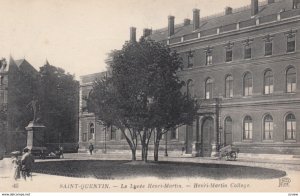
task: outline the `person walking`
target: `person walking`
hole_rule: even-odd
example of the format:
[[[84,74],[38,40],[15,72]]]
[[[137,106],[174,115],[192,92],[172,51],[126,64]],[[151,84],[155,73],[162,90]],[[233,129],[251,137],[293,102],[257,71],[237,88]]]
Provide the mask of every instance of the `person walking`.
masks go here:
[[[12,156],[13,172],[13,176],[14,180],[16,180],[20,179],[21,165],[21,161],[18,157],[18,154],[16,153],[11,154],[14,156]]]
[[[22,155],[21,162],[22,177],[23,177],[25,181],[26,179],[26,177],[31,177],[32,180],[31,172],[34,161],[33,155],[31,153],[30,149],[26,148],[25,147],[23,151],[25,153]]]
[[[92,143],[90,143],[89,148],[90,155],[92,155],[92,153],[94,149],[94,147]]]

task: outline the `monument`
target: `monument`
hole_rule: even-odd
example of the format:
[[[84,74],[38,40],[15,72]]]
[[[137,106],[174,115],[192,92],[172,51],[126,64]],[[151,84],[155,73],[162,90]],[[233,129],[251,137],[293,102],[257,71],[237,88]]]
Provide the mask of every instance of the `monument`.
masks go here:
[[[44,137],[44,133],[45,127],[40,121],[39,113],[40,109],[40,107],[37,99],[34,97],[32,101],[26,106],[31,108],[33,112],[33,120],[29,122],[29,123],[25,128],[27,131],[27,148],[29,148],[30,149],[32,154],[34,155],[38,155],[43,156],[44,152],[48,149],[45,146]]]

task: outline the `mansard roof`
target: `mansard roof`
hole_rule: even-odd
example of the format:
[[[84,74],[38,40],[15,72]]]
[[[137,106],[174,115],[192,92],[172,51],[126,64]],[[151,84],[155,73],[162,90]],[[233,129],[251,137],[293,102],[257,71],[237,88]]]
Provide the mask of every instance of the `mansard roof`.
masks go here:
[[[225,15],[224,13],[218,14],[211,16],[200,18],[200,28],[193,32],[193,24],[187,25],[179,24],[175,25],[175,29],[174,34],[170,37],[180,37],[184,35],[207,30],[217,28],[228,25],[252,19],[251,14],[251,6],[250,5],[235,9],[234,9],[232,14]],[[292,0],[277,0],[273,3],[268,4],[267,2],[260,3],[259,10],[258,14],[253,17],[255,18],[259,17],[259,18],[279,13],[285,11],[292,10],[293,4]],[[155,40],[158,41],[166,40],[168,37],[168,27],[166,27],[161,29],[155,30],[150,37]],[[167,18],[166,21],[167,24]]]

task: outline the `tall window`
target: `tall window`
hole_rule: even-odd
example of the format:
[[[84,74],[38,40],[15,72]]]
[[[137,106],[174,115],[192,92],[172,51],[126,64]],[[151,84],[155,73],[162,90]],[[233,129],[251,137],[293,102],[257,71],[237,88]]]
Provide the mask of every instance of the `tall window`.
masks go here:
[[[250,59],[252,56],[252,51],[251,44],[253,41],[253,39],[249,39],[249,38],[247,39],[242,42],[244,46],[244,59]]]
[[[211,51],[207,51],[206,54],[206,65],[211,65],[212,63],[212,52]]]
[[[208,47],[204,49],[205,54],[206,56],[206,60],[205,64],[207,65],[211,65],[212,63],[212,50],[213,48],[208,46]]]
[[[269,56],[272,55],[272,54],[273,50],[272,52],[273,47],[272,42],[270,39],[269,41],[265,41],[265,56]]]
[[[228,98],[232,98],[233,96],[233,77],[230,75],[226,77],[225,82],[225,97]]]
[[[287,70],[286,75],[286,83],[287,93],[291,93],[296,92],[296,69],[293,67],[291,67]]]
[[[94,124],[92,123],[90,123],[89,127],[89,131],[90,135],[89,133],[89,139],[95,139],[95,131]]]
[[[273,119],[271,115],[266,115],[264,118],[264,126],[263,131],[264,129],[263,139],[266,140],[272,140],[273,138]]]
[[[211,99],[212,97],[212,88],[213,82],[211,78],[209,78],[206,80],[205,87],[205,99]]]
[[[250,116],[246,116],[244,119],[243,128],[243,139],[246,140],[251,140],[252,138],[253,126],[252,122],[252,118]]]
[[[174,128],[172,128],[171,131],[171,135],[170,139],[173,140],[179,139],[178,138],[178,129]]]
[[[251,96],[252,94],[252,77],[251,73],[246,73],[244,77],[244,81],[243,79],[244,85],[244,96]]]
[[[234,45],[234,43],[230,42],[229,42],[224,45],[226,50],[226,57],[225,61],[227,62],[231,62],[232,60],[232,58],[233,54],[232,49]]]
[[[286,122],[285,135],[285,139],[288,140],[295,140],[296,138],[296,119],[294,115],[292,114],[288,114],[290,115],[287,115],[285,120]]]
[[[226,126],[224,126],[225,130],[224,128],[225,140],[225,145],[233,144],[232,143],[232,119],[230,117],[226,117],[224,125]]]
[[[194,96],[194,85],[192,80],[191,79],[187,81],[187,95],[191,98],[195,97]]]
[[[252,54],[251,46],[249,45],[245,45],[244,48],[244,59],[250,59]]]
[[[295,34],[291,33],[290,32],[287,36],[287,52],[294,52],[295,50],[295,44],[296,46],[295,41]]]
[[[116,140],[116,127],[115,129],[112,125],[110,128],[111,128],[111,138],[109,139],[113,140]]]
[[[264,75],[264,94],[269,95],[267,94],[272,94],[273,92],[273,75],[271,70],[267,70]]]
[[[187,55],[188,59],[188,67],[193,67],[194,63],[194,56],[192,51],[189,51]]]
[[[0,76],[0,85],[3,85],[4,83],[4,76]]]
[[[226,62],[231,62],[232,60],[232,56],[233,52],[232,54],[232,49],[227,49],[226,52]]]

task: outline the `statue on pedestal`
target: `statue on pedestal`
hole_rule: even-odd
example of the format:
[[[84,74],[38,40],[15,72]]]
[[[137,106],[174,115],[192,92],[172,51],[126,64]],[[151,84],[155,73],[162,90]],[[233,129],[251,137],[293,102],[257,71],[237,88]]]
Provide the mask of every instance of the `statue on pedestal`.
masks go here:
[[[32,101],[28,103],[26,107],[29,108],[27,107],[31,107],[31,108],[33,112],[33,118],[32,122],[34,123],[37,123],[40,119],[39,114],[40,110],[40,106],[38,101],[36,97],[35,98],[34,96]]]
[[[33,118],[25,128],[27,131],[27,148],[31,149],[33,154],[40,156],[44,156],[43,154],[46,150],[44,139],[44,131],[45,127],[40,121],[40,116],[39,118],[40,112],[40,106],[38,101],[36,97],[33,97],[33,100],[29,103],[28,103],[26,107],[29,108],[29,106],[32,110],[33,114]]]

